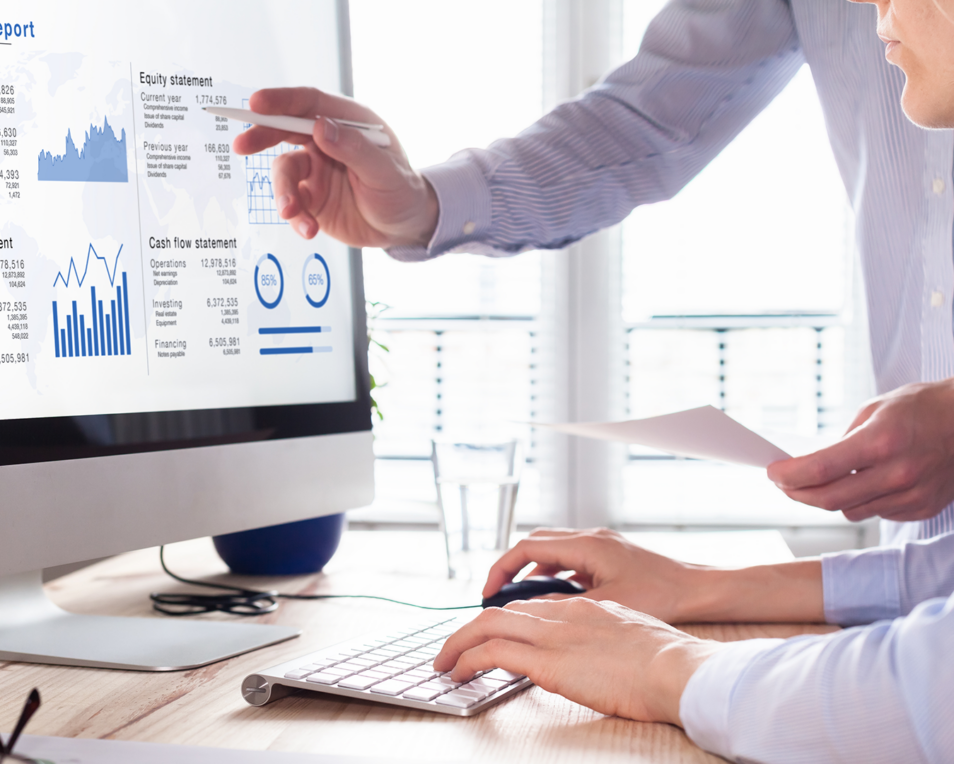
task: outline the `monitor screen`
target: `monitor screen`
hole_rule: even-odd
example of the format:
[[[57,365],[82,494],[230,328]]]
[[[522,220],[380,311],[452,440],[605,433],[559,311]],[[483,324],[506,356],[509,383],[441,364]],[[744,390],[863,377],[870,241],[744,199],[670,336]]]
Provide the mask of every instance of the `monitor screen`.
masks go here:
[[[245,107],[257,87],[308,84],[340,93],[346,74],[335,2],[229,3],[164,0],[143,5],[111,0],[90,5],[62,2],[27,3],[7,0],[0,12],[0,163],[0,465],[370,429],[360,262],[356,253],[323,235],[305,242],[277,214],[270,169],[276,155],[301,149],[285,143],[252,158],[234,155],[230,142],[245,126],[204,112],[203,106]]]

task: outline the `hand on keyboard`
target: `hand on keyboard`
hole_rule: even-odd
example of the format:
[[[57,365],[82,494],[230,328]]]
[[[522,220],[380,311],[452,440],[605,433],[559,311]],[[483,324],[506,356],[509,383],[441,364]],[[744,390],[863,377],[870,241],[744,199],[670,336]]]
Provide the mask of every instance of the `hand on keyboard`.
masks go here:
[[[690,676],[706,658],[724,646],[719,643],[694,638],[655,619],[612,602],[598,602],[579,597],[561,601],[537,600],[511,603],[503,609],[488,609],[447,639],[432,665],[436,671],[451,671],[450,678],[459,683],[492,666],[527,676],[537,685],[602,713],[643,721],[661,721],[679,725],[679,701]]]
[[[698,566],[690,566],[644,549],[628,541],[617,532],[606,529],[582,530],[538,529],[503,555],[492,567],[483,591],[484,598],[493,595],[529,563],[537,563],[529,575],[554,575],[563,571],[576,571],[572,578],[588,590],[582,596],[596,600],[611,600],[671,623],[693,621],[688,594],[699,588],[698,579],[706,570]],[[539,599],[563,599],[572,595],[552,594]]]

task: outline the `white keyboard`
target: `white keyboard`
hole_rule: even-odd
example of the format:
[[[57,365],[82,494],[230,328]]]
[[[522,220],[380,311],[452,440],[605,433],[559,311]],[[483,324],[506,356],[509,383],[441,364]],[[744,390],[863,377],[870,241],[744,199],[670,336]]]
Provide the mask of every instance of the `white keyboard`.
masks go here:
[[[372,634],[312,653],[246,677],[242,685],[243,698],[253,706],[261,706],[296,690],[307,690],[460,716],[471,716],[531,685],[529,678],[498,669],[483,672],[466,683],[454,683],[448,674],[433,670],[433,661],[447,638],[471,618],[446,618],[383,634]]]

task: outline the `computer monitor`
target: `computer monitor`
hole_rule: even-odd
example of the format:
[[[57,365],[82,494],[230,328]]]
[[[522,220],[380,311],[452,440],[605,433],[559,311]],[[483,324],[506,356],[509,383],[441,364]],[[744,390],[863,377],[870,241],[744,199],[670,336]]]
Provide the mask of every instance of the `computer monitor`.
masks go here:
[[[203,105],[243,106],[257,87],[311,85],[341,93],[351,90],[347,1],[170,0],[31,3],[7,0],[0,9],[0,365],[0,659],[116,668],[169,669],[196,666],[296,635],[295,629],[262,625],[68,615],[44,599],[40,569],[165,543],[326,515],[369,503],[373,497],[373,466],[361,254],[323,236],[304,242],[278,216],[271,190],[271,161],[289,145],[247,159],[233,154],[230,143],[244,125],[208,115]]]

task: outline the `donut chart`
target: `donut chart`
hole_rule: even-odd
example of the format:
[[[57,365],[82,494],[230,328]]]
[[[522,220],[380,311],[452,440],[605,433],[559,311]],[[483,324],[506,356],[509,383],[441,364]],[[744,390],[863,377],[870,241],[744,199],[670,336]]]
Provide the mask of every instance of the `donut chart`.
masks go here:
[[[313,308],[321,308],[327,302],[330,292],[330,272],[326,261],[320,254],[316,253],[306,259],[302,274],[304,293],[307,301]]]
[[[260,258],[255,268],[254,275],[254,282],[256,294],[262,305],[267,309],[273,309],[277,307],[282,298],[284,290],[284,281],[283,272],[279,262],[273,254],[269,253]]]

